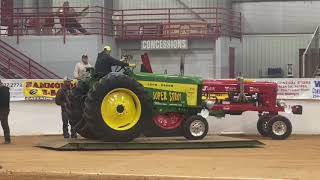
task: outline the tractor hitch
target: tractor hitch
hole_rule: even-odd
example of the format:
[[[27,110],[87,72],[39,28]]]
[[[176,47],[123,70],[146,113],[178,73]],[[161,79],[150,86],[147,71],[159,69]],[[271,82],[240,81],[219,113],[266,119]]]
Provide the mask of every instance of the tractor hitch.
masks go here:
[[[294,114],[296,114],[301,115],[302,113],[303,108],[302,107],[301,105],[295,105],[291,107],[293,115]]]

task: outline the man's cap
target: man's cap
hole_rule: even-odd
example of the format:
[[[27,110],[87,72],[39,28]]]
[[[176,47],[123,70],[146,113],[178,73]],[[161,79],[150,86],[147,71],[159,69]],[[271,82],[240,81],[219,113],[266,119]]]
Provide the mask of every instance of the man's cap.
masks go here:
[[[105,52],[106,51],[110,51],[109,52],[112,50],[111,46],[107,45],[104,47]]]
[[[63,80],[66,81],[72,81],[71,78],[70,80],[68,76],[65,76]]]

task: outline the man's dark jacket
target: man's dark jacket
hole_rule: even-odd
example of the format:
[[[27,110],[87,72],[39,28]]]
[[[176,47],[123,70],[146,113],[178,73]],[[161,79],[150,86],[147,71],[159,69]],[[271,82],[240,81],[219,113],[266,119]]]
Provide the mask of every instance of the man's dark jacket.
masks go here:
[[[96,62],[95,67],[95,71],[98,73],[107,74],[111,72],[112,71],[111,67],[114,66],[126,66],[129,64],[120,61],[107,54],[103,52],[101,52],[100,54],[99,52]]]
[[[0,110],[9,110],[10,108],[10,95],[9,88],[5,86],[0,86]]]
[[[55,102],[57,105],[61,106],[62,111],[65,111],[66,109],[66,96],[68,96],[68,91],[70,91],[70,89],[66,87],[62,87],[64,88],[59,89],[56,95]]]

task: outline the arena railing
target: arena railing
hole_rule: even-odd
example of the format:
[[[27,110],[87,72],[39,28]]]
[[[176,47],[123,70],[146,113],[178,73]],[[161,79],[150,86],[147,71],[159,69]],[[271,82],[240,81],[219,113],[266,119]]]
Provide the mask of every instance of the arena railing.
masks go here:
[[[113,36],[118,39],[124,40],[137,39],[167,39],[184,38],[188,39],[195,38],[217,38],[220,36],[225,36],[241,38],[242,32],[241,13],[230,9],[210,7],[206,8],[167,8],[145,9],[131,9],[113,10],[95,6],[93,7],[74,7],[76,16],[69,16],[63,12],[57,12],[62,7],[34,8],[15,8],[13,14],[1,18],[6,20],[7,26],[1,28],[0,35],[16,36],[18,44],[21,36],[63,36],[63,42],[66,42],[66,37],[73,35],[100,35],[103,43],[105,36]],[[75,19],[89,32],[84,34],[79,32],[74,33],[70,33],[66,27],[70,25],[68,21]]]
[[[115,36],[121,39],[162,39],[181,38],[216,38],[222,35],[233,37],[241,38],[241,13],[233,11],[229,9],[217,8],[212,7],[213,8],[169,8],[147,9],[128,9],[115,11],[113,15],[113,25]]]
[[[59,76],[54,73],[38,63],[24,54],[14,48],[8,44],[1,40],[0,41],[0,65],[8,70],[8,72],[12,72],[21,77],[26,78],[44,79],[47,78],[51,79],[60,78]]]

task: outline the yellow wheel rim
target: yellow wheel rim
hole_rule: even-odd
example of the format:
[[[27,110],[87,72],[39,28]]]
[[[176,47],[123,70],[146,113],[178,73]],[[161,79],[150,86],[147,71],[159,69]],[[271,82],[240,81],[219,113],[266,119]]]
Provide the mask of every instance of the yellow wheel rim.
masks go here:
[[[109,127],[115,130],[121,131],[130,129],[131,128],[137,124],[140,118],[141,114],[141,104],[139,99],[135,93],[128,89],[122,88],[117,88],[108,93],[104,98],[101,104],[101,114],[104,121]]]

